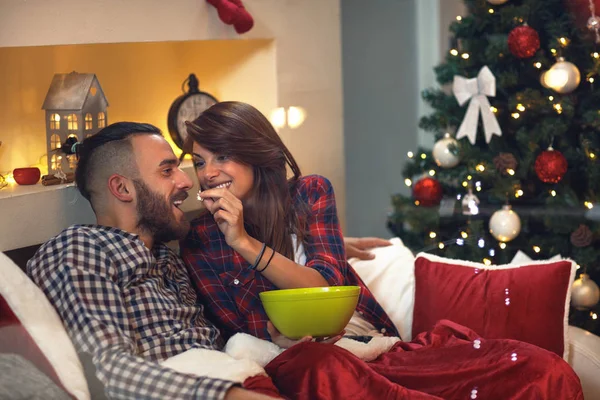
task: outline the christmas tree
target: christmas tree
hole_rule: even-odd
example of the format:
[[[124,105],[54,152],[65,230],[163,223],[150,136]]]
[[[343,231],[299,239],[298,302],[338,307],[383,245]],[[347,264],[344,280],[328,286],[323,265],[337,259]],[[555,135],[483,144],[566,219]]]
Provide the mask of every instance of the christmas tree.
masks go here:
[[[412,196],[395,195],[392,200],[394,211],[389,215],[388,228],[414,251],[425,251],[446,257],[499,265],[510,263],[519,250],[535,261],[559,255],[576,260],[578,267],[569,322],[600,335],[600,308],[598,304],[596,283],[600,282],[600,91],[596,85],[600,85],[600,17],[595,12],[596,0],[464,0],[469,14],[461,17],[451,24],[452,46],[443,63],[435,68],[439,89],[424,90],[423,97],[435,111],[421,119],[419,126],[437,137],[433,150],[419,148],[409,153],[403,173],[406,185],[412,188]]]

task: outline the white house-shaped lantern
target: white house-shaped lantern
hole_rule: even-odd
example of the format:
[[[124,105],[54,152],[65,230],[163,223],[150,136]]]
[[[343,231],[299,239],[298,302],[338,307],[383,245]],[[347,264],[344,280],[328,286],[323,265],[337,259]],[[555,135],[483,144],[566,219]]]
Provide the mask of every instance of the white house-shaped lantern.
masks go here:
[[[74,171],[76,166],[76,156],[61,151],[61,147],[68,137],[74,137],[78,142],[96,133],[108,124],[107,109],[108,103],[95,74],[71,72],[67,74],[55,74],[42,107],[45,111],[46,128],[47,136],[48,174],[53,174],[62,171],[66,173]]]

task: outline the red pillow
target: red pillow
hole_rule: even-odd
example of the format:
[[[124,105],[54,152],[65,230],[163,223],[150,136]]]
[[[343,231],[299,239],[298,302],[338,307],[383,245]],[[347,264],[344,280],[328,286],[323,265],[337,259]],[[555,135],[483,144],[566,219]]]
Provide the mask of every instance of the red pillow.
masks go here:
[[[546,261],[532,261],[525,264],[513,264],[494,266],[459,260],[448,259],[420,252],[415,260],[415,302],[412,332],[414,337],[421,332],[430,330],[439,319],[448,319],[472,329],[484,338],[492,339],[497,338],[515,339],[533,344],[553,352],[567,360],[568,347],[567,334],[570,288],[575,275],[576,265],[572,260]]]

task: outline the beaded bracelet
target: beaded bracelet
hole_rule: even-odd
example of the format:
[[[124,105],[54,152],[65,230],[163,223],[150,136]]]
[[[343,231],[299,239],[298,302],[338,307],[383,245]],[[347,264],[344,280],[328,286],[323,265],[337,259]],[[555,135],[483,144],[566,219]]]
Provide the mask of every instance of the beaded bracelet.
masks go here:
[[[261,273],[265,270],[266,270],[270,263],[273,258],[275,251],[276,250],[272,249],[272,253],[267,262],[265,266],[260,270],[257,271]]]
[[[254,263],[251,267],[252,270],[255,270],[263,256],[266,248],[266,243],[263,243],[263,244],[262,248],[257,257]]]

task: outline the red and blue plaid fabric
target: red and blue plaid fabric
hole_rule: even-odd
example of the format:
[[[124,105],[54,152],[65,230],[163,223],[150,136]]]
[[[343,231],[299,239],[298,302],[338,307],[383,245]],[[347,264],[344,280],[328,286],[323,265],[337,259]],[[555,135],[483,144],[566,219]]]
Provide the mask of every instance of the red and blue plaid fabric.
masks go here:
[[[122,399],[224,399],[227,390],[236,384],[225,380],[195,377],[161,366],[158,362],[193,348],[222,349],[222,339],[216,327],[206,320],[181,259],[164,245],[157,245],[151,252],[137,236],[115,228],[77,225],[67,229],[39,249],[27,266],[29,276],[43,291],[58,312],[69,334],[79,351],[91,354],[99,378],[109,398]]]
[[[259,297],[259,292],[278,289],[272,283],[258,272],[250,268],[250,263],[228,246],[210,213],[205,213],[192,222],[192,228],[186,239],[181,242],[181,252],[201,300],[206,307],[207,313],[227,338],[238,332],[245,332],[260,338],[271,340],[266,327],[268,319]],[[347,263],[342,233],[339,225],[333,188],[326,178],[314,175],[301,178],[292,195],[295,201],[307,204],[310,210],[306,220],[308,234],[304,244],[307,260],[306,266],[314,269],[321,273],[331,286],[356,285],[361,286],[361,291],[357,311],[368,321],[384,334],[399,336],[397,330],[383,309],[351,266]]]

